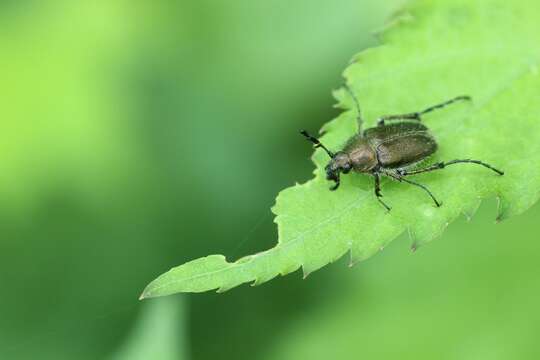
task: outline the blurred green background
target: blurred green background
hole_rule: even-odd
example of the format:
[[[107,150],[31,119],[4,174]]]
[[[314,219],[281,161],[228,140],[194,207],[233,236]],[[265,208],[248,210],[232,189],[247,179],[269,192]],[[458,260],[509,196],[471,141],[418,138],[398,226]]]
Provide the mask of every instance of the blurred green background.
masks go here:
[[[300,127],[315,130],[337,114],[329,91],[341,84],[340,74],[354,53],[376,43],[370,31],[383,27],[385,19],[401,5],[401,0],[282,1],[210,0],[131,2],[118,0],[76,1],[43,1],[22,0],[0,2],[0,224],[2,236],[0,243],[0,358],[5,359],[352,359],[538,359],[540,351],[536,341],[540,333],[540,283],[538,279],[538,205],[525,215],[494,226],[495,202],[486,202],[472,221],[453,224],[442,238],[412,255],[404,236],[378,256],[349,270],[343,260],[302,280],[300,272],[255,288],[244,286],[224,294],[195,294],[138,302],[137,297],[148,282],[171,267],[210,253],[221,253],[232,259],[271,247],[277,240],[270,210],[278,190],[311,178],[310,148],[297,133]]]

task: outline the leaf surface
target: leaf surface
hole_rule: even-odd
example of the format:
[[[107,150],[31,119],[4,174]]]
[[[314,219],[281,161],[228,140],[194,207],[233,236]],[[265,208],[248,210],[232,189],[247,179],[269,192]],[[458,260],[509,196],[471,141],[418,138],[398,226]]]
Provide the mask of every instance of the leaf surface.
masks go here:
[[[221,254],[201,258],[172,269],[149,284],[140,298],[148,298],[181,292],[224,291],[247,282],[259,284],[302,267],[305,276],[349,252],[352,264],[374,255],[402,233],[408,232],[414,249],[441,235],[447,225],[460,216],[472,216],[484,198],[499,198],[498,221],[521,213],[538,201],[540,185],[540,69],[540,3],[531,1],[502,1],[437,0],[413,2],[382,35],[383,45],[360,53],[343,74],[359,99],[366,126],[374,126],[377,118],[383,115],[415,112],[459,95],[472,95],[474,103],[459,103],[424,116],[423,120],[439,141],[439,150],[430,161],[443,161],[469,158],[482,160],[504,170],[506,174],[501,177],[479,166],[465,164],[452,166],[440,171],[418,175],[410,178],[427,186],[444,204],[437,209],[422,189],[383,179],[382,186],[385,201],[393,207],[389,214],[374,198],[372,177],[355,174],[344,176],[341,189],[331,193],[323,170],[329,159],[321,149],[315,152],[313,160],[316,165],[315,178],[307,183],[286,189],[279,194],[274,208],[279,234],[277,247],[230,263]],[[353,102],[343,89],[334,93],[345,112],[324,126],[322,142],[336,151],[358,130]]]

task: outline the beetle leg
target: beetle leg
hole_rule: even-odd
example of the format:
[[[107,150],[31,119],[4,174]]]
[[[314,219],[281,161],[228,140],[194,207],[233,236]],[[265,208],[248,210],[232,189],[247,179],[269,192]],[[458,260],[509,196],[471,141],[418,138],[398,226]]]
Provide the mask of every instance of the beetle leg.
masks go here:
[[[392,209],[380,198],[383,197],[383,196],[381,192],[380,185],[380,177],[378,173],[374,173],[373,176],[374,174],[375,183],[374,192],[379,203],[383,205],[386,209],[388,211],[390,211]]]
[[[445,107],[458,101],[472,101],[472,97],[465,95],[461,95],[463,96],[458,96],[454,98],[439,104],[429,107],[426,109],[420,112],[420,116],[438,109],[441,109]]]
[[[468,159],[458,159],[446,162],[442,162],[436,163],[432,165],[422,169],[418,169],[409,171],[405,170],[400,170],[399,173],[401,176],[405,176],[428,172],[443,169],[447,166],[460,163],[470,163],[480,165],[485,167],[495,172],[500,175],[504,175],[504,171],[499,170],[495,168],[488,164],[478,160]]]
[[[346,82],[343,86],[344,86],[345,90],[349,93],[353,100],[355,104],[357,112],[357,116],[358,134],[362,134],[363,122],[360,105],[358,100],[357,98],[350,87],[349,87]]]
[[[378,119],[377,125],[379,126],[383,126],[385,125],[385,121],[406,120],[410,120],[421,121],[420,115],[422,114],[418,113],[411,113],[409,114],[391,115],[383,116]]]
[[[333,180],[335,181],[335,185],[333,185],[330,189],[331,191],[335,191],[339,188],[340,184],[340,181],[339,176],[337,180]]]
[[[441,207],[441,204],[435,197],[427,187],[421,184],[407,179],[399,174],[400,173],[385,172],[385,176],[386,175],[393,178],[398,181],[407,183],[418,187],[424,190],[432,199],[437,207]]]
[[[428,194],[432,199],[437,207],[440,207],[441,205],[441,204],[435,197],[427,187],[419,183],[403,178],[400,180],[410,184],[421,188],[427,192]]]
[[[378,126],[383,126],[385,123],[385,121],[402,120],[410,120],[421,121],[421,116],[431,112],[438,109],[441,109],[455,102],[460,101],[464,101],[464,100],[468,101],[472,100],[470,96],[459,96],[452,99],[436,105],[427,108],[422,111],[413,113],[398,115],[393,115],[385,116],[381,117],[378,121]]]

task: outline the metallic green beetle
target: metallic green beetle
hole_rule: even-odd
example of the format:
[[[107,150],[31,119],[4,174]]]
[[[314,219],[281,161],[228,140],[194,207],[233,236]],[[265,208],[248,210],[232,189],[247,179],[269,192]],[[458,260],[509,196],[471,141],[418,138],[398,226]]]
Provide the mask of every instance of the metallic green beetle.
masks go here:
[[[414,168],[414,165],[420,162],[436,152],[438,145],[426,126],[421,123],[421,116],[451,104],[457,101],[471,100],[470,96],[459,96],[452,99],[419,112],[397,115],[383,116],[378,121],[377,126],[362,131],[362,121],[359,103],[349,86],[344,86],[355,102],[357,108],[359,129],[358,133],[349,139],[342,151],[333,153],[317,139],[304,130],[300,132],[318,148],[323,148],[331,159],[326,168],[327,179],[336,182],[331,191],[337,190],[340,184],[340,173],[347,174],[352,172],[372,174],[375,181],[374,192],[379,202],[389,211],[390,207],[381,199],[380,179],[381,175],[422,188],[433,200],[438,208],[441,204],[427,187],[406,178],[407,176],[442,169],[449,165],[461,163],[470,163],[480,165],[490,169],[500,175],[504,175],[503,171],[497,169],[488,164],[478,160],[468,159],[458,159],[446,162],[439,162],[423,168]]]

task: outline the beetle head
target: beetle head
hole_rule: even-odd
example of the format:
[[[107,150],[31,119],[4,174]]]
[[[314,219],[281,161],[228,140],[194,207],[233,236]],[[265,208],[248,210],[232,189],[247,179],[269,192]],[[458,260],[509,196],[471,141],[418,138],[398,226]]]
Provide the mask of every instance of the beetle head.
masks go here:
[[[343,152],[337,152],[332,158],[326,167],[327,180],[330,180],[338,182],[339,180],[340,173],[347,174],[351,171],[352,167],[352,163],[349,155]]]
[[[348,154],[343,152],[334,153],[327,148],[316,138],[312,136],[306,131],[302,129],[301,133],[307,140],[315,144],[315,148],[322,148],[328,155],[331,159],[325,169],[327,179],[335,182],[337,184],[330,190],[335,190],[339,187],[340,181],[340,174],[342,173],[347,174],[352,170],[353,164]]]

